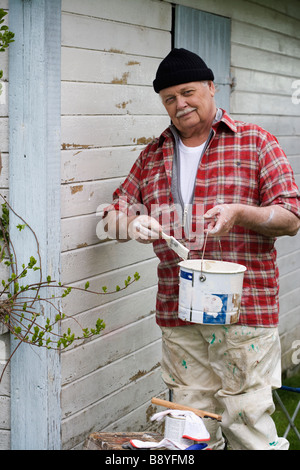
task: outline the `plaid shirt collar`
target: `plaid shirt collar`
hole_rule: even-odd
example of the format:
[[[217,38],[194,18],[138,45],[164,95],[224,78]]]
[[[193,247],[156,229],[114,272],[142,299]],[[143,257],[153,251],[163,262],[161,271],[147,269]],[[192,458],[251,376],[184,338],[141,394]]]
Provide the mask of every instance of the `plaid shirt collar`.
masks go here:
[[[229,116],[226,111],[221,108],[218,108],[216,114],[216,118],[212,125],[212,129],[216,132],[218,127],[219,127],[220,123],[224,123],[232,132],[236,133],[237,131],[237,127],[234,120]],[[172,123],[161,135],[159,141],[159,145],[163,145],[163,142],[167,139],[168,139],[173,136],[172,135],[176,134],[179,136],[178,132],[176,128]]]

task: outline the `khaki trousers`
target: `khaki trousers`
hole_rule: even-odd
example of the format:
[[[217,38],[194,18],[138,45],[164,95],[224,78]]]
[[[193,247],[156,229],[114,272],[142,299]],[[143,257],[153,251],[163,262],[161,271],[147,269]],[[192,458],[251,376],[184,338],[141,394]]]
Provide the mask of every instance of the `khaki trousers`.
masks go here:
[[[232,450],[288,450],[289,444],[286,439],[278,437],[275,425],[271,417],[275,408],[272,396],[272,389],[281,387],[281,352],[278,328],[260,328],[236,325],[212,326],[195,324],[179,327],[162,327],[162,376],[165,383],[173,392],[173,401],[207,411],[222,415],[222,423],[209,419],[203,419],[211,437],[209,447],[216,450],[224,448],[224,433]]]

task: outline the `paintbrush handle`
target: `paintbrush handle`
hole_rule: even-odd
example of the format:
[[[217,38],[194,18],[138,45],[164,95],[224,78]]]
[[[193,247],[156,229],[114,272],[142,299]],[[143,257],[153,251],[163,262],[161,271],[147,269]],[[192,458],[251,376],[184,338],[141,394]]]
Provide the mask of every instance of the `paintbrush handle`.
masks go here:
[[[218,420],[218,421],[222,421],[222,417],[219,415],[201,410],[191,407],[160,399],[154,397],[151,401],[153,404],[164,407],[171,408],[169,409],[182,410],[191,411],[202,418],[207,417]]]
[[[169,236],[162,231],[160,233],[162,238],[167,241],[171,239],[171,236]]]

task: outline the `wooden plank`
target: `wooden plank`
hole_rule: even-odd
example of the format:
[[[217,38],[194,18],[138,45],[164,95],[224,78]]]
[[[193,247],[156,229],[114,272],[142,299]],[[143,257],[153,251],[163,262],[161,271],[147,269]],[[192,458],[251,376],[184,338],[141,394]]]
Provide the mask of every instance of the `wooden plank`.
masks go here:
[[[89,214],[97,214],[99,222],[101,218],[100,209],[109,205],[112,201],[112,195],[115,190],[124,179],[124,178],[118,178],[99,181],[80,182],[72,184],[64,185],[61,188],[61,214],[62,218]]]
[[[0,117],[0,136],[1,148],[1,152],[3,152],[8,153],[9,149],[9,134],[8,121],[8,117]]]
[[[249,47],[279,54],[280,55],[285,55],[296,58],[300,58],[300,37],[288,36],[282,34],[278,31],[273,31],[259,27],[258,27],[256,23],[251,24],[234,20],[232,23],[231,38],[233,43],[244,45]]]
[[[296,156],[299,154],[300,140],[300,136],[295,135],[297,136],[292,135],[294,136],[278,136],[278,140],[280,144],[284,150],[287,156]]]
[[[280,313],[280,334],[288,334],[290,335],[290,339],[294,337],[294,331],[299,328],[299,322],[300,306],[298,305],[295,309],[284,313]],[[299,336],[297,337],[293,339],[299,339]]]
[[[260,4],[265,7],[267,7],[282,13],[292,18],[296,18],[300,19],[300,11],[299,2],[296,0],[291,0],[287,3],[285,4],[280,0],[256,0],[256,3]]]
[[[89,215],[85,215],[78,217],[74,217],[61,220],[62,228],[62,245],[61,250],[63,252],[88,246],[99,243],[99,239],[96,233],[96,229],[99,219],[94,213]]]
[[[231,97],[231,109],[232,113],[247,114],[245,113],[253,114],[276,115],[299,116],[299,108],[293,104],[291,98],[291,94],[286,96],[278,95],[275,96],[270,94],[234,91]],[[299,65],[300,67],[300,60]]]
[[[109,309],[108,303],[122,298],[135,292],[155,286],[157,282],[157,274],[156,272],[158,263],[156,257],[142,262],[115,270],[111,270],[107,273],[88,278],[90,285],[89,289],[96,291],[102,290],[102,286],[107,286],[109,292],[113,291],[114,293],[105,294],[99,296],[80,291],[74,290],[68,296],[63,299],[62,306],[64,312],[69,315],[75,315],[81,312],[85,312],[90,309],[95,309],[102,305],[107,305]],[[117,284],[122,285],[129,275],[133,278],[133,276],[136,271],[140,274],[140,278],[138,282],[134,283],[125,291],[114,292]],[[70,285],[84,288],[87,279],[75,282]],[[148,304],[143,307],[151,310],[152,306]]]
[[[2,167],[0,170],[0,192],[2,188],[8,189],[9,175],[9,157],[8,153],[0,152],[0,155]]]
[[[279,257],[292,253],[296,250],[300,250],[300,237],[298,236],[293,237],[285,236],[281,236],[283,237],[279,237],[276,241],[275,247],[276,247],[278,259]]]
[[[93,49],[105,51],[116,51],[129,54],[144,55],[150,57],[159,57],[164,56],[170,51],[171,39],[171,35],[169,31],[164,31],[157,29],[146,28],[129,24],[114,22],[91,17],[86,17],[62,13],[62,46],[77,47],[87,49]],[[80,31],[80,35],[78,35],[77,31]]]
[[[0,430],[0,450],[10,450],[10,431],[4,430]]]
[[[1,430],[9,430],[10,428],[10,397],[8,396],[0,396],[0,426]]]
[[[278,262],[279,271],[281,275],[284,275],[295,270],[299,265],[298,259],[300,252],[299,250],[295,250],[295,251],[286,255],[279,257]]]
[[[62,47],[62,73],[61,77],[63,81],[72,81],[85,82],[104,83],[136,85],[144,85],[151,86],[161,59],[162,58],[145,57],[141,55],[122,54],[117,52],[108,52],[68,47]]]
[[[294,116],[292,120],[289,116],[279,115],[274,120],[274,116],[262,114],[263,115],[253,114],[241,114],[231,113],[231,115],[234,119],[246,122],[251,122],[260,126],[267,130],[275,136],[279,136],[300,135],[300,117]]]
[[[108,367],[108,365],[125,357],[133,354],[132,360],[135,362],[134,353],[154,342],[160,340],[161,334],[160,329],[156,326],[154,315],[148,312],[144,312],[150,315],[124,327],[99,337],[73,350],[67,350],[62,354],[63,372],[63,387],[104,367]],[[156,346],[160,353],[160,345]],[[142,362],[139,369],[143,369]],[[134,376],[136,372],[129,376]],[[131,340],[127,341],[130,336]],[[90,354],[90,359],[87,358]]]
[[[282,297],[288,293],[291,292],[295,291],[300,288],[300,268],[298,268],[293,271],[292,272],[285,275],[280,276],[280,280],[279,283],[280,287],[279,292],[280,297]]]
[[[295,81],[299,76],[299,67],[300,61],[298,58],[283,56],[279,56],[278,54],[267,51],[258,50],[237,44],[232,44],[231,51],[231,66],[271,73],[272,74],[279,74],[290,77],[294,77]]]
[[[129,414],[139,407],[145,404],[145,422],[148,415],[147,410],[152,410],[151,399],[156,394],[164,391],[165,387],[162,381],[160,367],[140,379],[139,384],[133,383],[91,405],[80,412],[67,418],[62,420],[62,435],[63,449],[69,449],[84,441],[91,432],[96,431],[100,431],[116,421]]]
[[[3,10],[8,10],[9,6],[9,0],[0,0],[0,8],[5,9]]]
[[[126,115],[122,116],[62,116],[62,149],[72,148],[101,147],[106,147],[141,144],[145,144],[154,137],[158,137],[170,123],[168,116],[135,116]],[[0,137],[1,135],[1,127],[0,129]]]
[[[145,442],[160,442],[163,438],[162,434],[147,432],[136,432],[104,433],[103,432],[99,433],[96,432],[91,434],[86,441],[83,446],[84,450],[112,450],[117,451],[124,450],[124,446],[134,439],[139,440]]]
[[[60,1],[33,0],[29,2],[13,0],[9,2],[10,12],[10,29],[16,33],[16,40],[9,45],[9,78],[10,128],[10,155],[9,180],[10,202],[15,211],[20,214],[33,229],[39,242],[42,266],[47,274],[59,281],[60,263],[60,219],[59,215],[60,197],[60,45],[60,26],[61,6]],[[58,352],[40,348],[38,355],[34,348],[22,343],[13,357],[11,363],[11,450],[47,450],[60,448],[60,362]],[[37,256],[35,239],[29,231],[25,231],[21,238],[16,226],[16,219],[10,214],[10,237],[13,241],[18,264],[27,263],[30,256]],[[44,304],[44,315],[40,317],[41,324],[49,317],[51,324],[57,311]],[[37,282],[38,278],[28,272],[27,283]],[[14,341],[12,336],[12,351],[19,342]],[[52,299],[56,307],[59,301]],[[51,294],[45,292],[46,297]]]
[[[201,5],[199,5],[199,0],[178,0],[177,3],[189,7],[198,9],[219,15],[231,18],[235,20],[256,25],[273,31],[278,31],[288,36],[300,38],[299,23],[297,17],[289,17],[267,6],[261,6],[255,3],[251,3],[246,0],[240,0],[237,7],[236,0],[226,0],[226,2],[222,1],[201,0]],[[172,3],[172,0],[163,0],[167,2]]]
[[[0,80],[1,89],[0,98],[0,117],[8,117],[8,82],[7,82],[2,79],[3,80]],[[3,70],[2,67],[0,70]]]
[[[134,240],[123,243],[119,243],[114,240],[108,242],[76,250],[62,254],[62,275],[63,283],[70,283],[75,282],[79,279],[85,279],[102,273],[109,272],[114,269],[118,269],[127,265],[131,265],[147,259],[154,258],[153,248],[151,244],[140,244]],[[80,265],[80,271],[77,269]]]
[[[102,331],[101,336],[104,336],[109,333],[125,327],[146,317],[152,315],[155,311],[156,295],[157,289],[156,285],[153,286],[149,285],[140,290],[134,290],[128,294],[114,300],[109,301],[93,308],[84,310],[85,305],[82,306],[82,312],[76,314],[74,322],[73,318],[74,312],[71,312],[71,316],[63,320],[62,327],[62,331],[67,332],[69,326],[76,336],[80,334],[79,324],[85,327],[94,327],[98,318],[102,319],[106,325],[104,330]],[[78,341],[65,352],[70,353],[72,347],[76,348],[80,345],[84,345],[85,341]],[[132,307],[134,304],[134,310]]]
[[[152,87],[128,86],[121,84],[104,84],[68,82],[62,82],[62,115],[123,115],[129,114],[142,115],[166,115],[166,111],[158,94],[154,92]]]
[[[246,69],[236,68],[232,68],[232,75],[236,80],[235,91],[257,92],[262,93],[267,93],[275,95],[281,95],[288,96],[291,100],[291,95],[293,91],[292,86],[295,79],[292,77],[284,75],[271,74],[268,72]]]
[[[61,179],[62,183],[73,183],[87,181],[92,181],[113,178],[126,177],[135,161],[145,146],[109,147],[105,148],[73,150],[63,150],[61,153]]]
[[[127,385],[140,379],[154,368],[158,366],[161,360],[161,346],[160,341],[153,341],[153,343],[142,348],[117,360],[112,362],[101,368],[100,367],[89,375],[85,376],[78,380],[73,380],[72,383],[62,387],[61,400],[64,418],[76,413],[99,400],[99,390],[101,390],[101,397],[108,396]],[[103,350],[96,347],[92,353],[101,355]]]
[[[98,0],[89,0],[89,2],[82,3],[80,0],[62,0],[62,11],[74,13],[81,15],[85,15],[114,21],[122,22],[159,29],[171,30],[171,6],[165,3],[160,2],[153,6],[153,0],[126,0],[126,4],[124,4],[124,0],[114,0],[112,3],[111,0],[101,0],[100,4]],[[150,10],[152,14],[148,14]]]

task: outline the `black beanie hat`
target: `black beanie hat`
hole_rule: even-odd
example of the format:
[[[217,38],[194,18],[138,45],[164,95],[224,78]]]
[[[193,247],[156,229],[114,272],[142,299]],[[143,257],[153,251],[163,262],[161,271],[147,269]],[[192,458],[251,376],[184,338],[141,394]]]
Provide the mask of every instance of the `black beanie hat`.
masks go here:
[[[208,68],[205,63],[197,54],[182,48],[178,49],[174,48],[159,65],[153,85],[155,92],[158,93],[163,89],[172,86],[195,81],[214,80],[214,75],[211,69]]]

